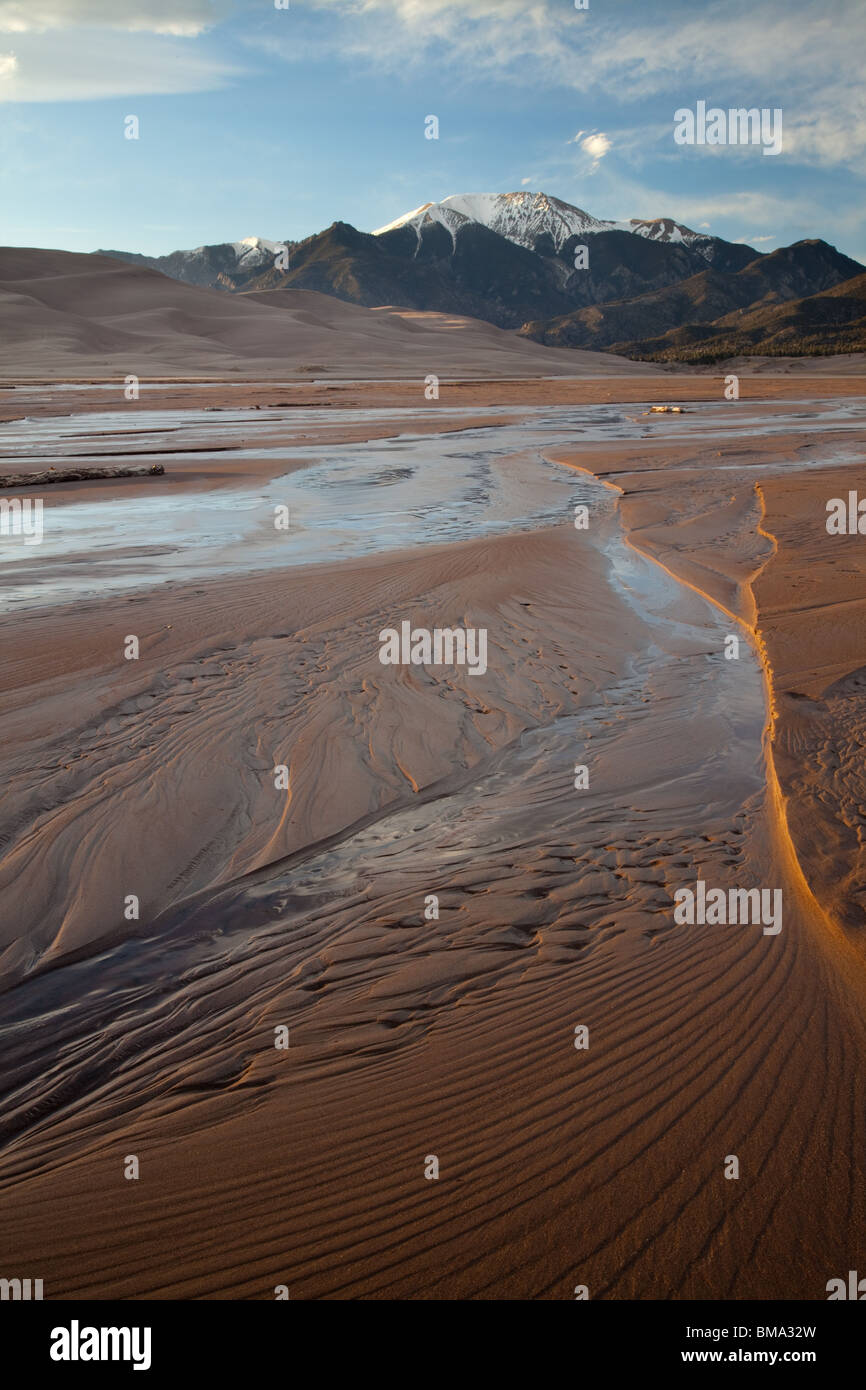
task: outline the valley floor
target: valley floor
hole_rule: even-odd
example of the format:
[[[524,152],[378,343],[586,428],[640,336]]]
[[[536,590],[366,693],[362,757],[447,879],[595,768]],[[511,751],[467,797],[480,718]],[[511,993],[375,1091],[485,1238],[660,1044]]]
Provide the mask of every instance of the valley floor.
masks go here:
[[[595,1299],[818,1298],[860,1258],[866,1181],[863,736],[866,731],[866,565],[863,536],[829,536],[825,501],[863,486],[864,378],[796,373],[742,376],[740,401],[725,401],[722,378],[694,374],[457,384],[428,404],[418,383],[157,384],[127,413],[107,387],[36,385],[0,392],[0,463],[35,472],[73,460],[161,461],[163,477],[54,485],[45,491],[42,545],[3,537],[0,997],[0,1275],[43,1278],[46,1298],[271,1298],[283,1283],[293,1298],[572,1298],[579,1284]],[[488,669],[381,665],[379,632],[407,618],[414,626],[486,628]],[[717,888],[782,889],[784,925],[678,925],[673,895],[701,880]],[[650,414],[651,403],[684,403],[683,415]]]

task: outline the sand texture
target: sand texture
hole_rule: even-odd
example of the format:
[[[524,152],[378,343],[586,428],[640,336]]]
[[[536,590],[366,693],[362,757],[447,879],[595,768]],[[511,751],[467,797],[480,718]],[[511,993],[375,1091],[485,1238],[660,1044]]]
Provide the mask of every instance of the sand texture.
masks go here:
[[[866,571],[862,537],[827,535],[825,500],[863,484],[863,376],[823,370],[744,374],[740,401],[723,401],[721,379],[559,355],[472,322],[355,309],[305,293],[292,308],[251,301],[223,332],[217,292],[185,291],[147,327],[130,267],[104,329],[82,257],[61,257],[51,277],[23,251],[1,277],[5,308],[35,327],[1,396],[0,472],[161,462],[165,475],[52,484],[39,546],[3,537],[0,1024],[3,1052],[0,1203],[4,1264],[45,1279],[45,1297],[270,1299],[283,1283],[294,1298],[571,1299],[580,1283],[597,1299],[825,1298],[826,1281],[856,1266],[865,1188],[863,740],[866,723]],[[488,632],[487,668],[381,664],[379,632],[406,619],[419,628],[468,627]],[[676,923],[673,894],[696,883],[783,891],[783,927]],[[178,375],[123,402],[121,358],[170,376],[208,315],[199,374],[214,374],[248,331],[249,380],[223,386]],[[252,380],[290,329],[292,363],[328,356],[345,383]],[[422,385],[434,337],[460,384],[428,403]],[[686,404],[683,415],[648,414],[650,403]],[[386,374],[399,338],[406,371]],[[292,518],[285,534],[272,521],[281,504]]]

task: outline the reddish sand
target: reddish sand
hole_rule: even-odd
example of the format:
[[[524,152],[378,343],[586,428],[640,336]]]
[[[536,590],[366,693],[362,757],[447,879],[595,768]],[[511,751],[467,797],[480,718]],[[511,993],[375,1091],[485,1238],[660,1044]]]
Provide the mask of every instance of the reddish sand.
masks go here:
[[[673,417],[637,418],[646,437],[553,450],[549,457],[609,484],[584,537],[571,524],[300,568],[238,575],[0,618],[3,649],[2,994],[5,1069],[0,1176],[3,1270],[45,1279],[45,1297],[271,1298],[280,1283],[296,1298],[567,1298],[580,1283],[602,1298],[824,1298],[826,1281],[856,1266],[864,1186],[862,882],[865,566],[858,539],[826,536],[824,499],[856,485],[856,466],[790,473],[815,454],[816,433],[762,434],[783,404],[858,397],[861,378],[743,375],[743,405],[763,402],[753,431],[684,444]],[[406,426],[340,427],[340,407],[419,405],[413,431],[456,427],[448,406],[502,408],[502,425],[532,404],[721,400],[720,379],[650,372],[619,380],[464,383],[423,407],[415,384],[219,388],[220,404],[325,403],[335,411],[309,430],[311,455],[340,438],[375,439]],[[488,672],[382,667],[377,633],[406,615],[424,626],[478,624],[492,634]],[[785,929],[675,925],[672,893],[700,877],[715,885],[783,887]],[[247,462],[180,464],[155,487],[219,488],[240,470],[258,481],[276,466],[254,451]],[[118,406],[101,385],[75,399],[47,390],[5,418]],[[168,383],[142,407],[200,404],[214,395]],[[121,482],[52,489],[91,502]],[[824,454],[852,438],[829,419],[819,438]],[[120,657],[129,630],[143,634],[139,662]],[[722,656],[730,632],[744,643],[739,666]],[[590,790],[574,790],[574,763],[590,768]],[[274,791],[274,764],[289,767],[289,791]],[[140,921],[122,917],[128,893],[140,896]],[[128,1154],[140,1159],[139,1181],[123,1179]],[[574,1048],[576,1026],[590,1028],[589,1050]],[[290,1027],[288,1051],[273,1046],[277,1026]],[[739,1156],[739,1180],[723,1177],[728,1155]],[[439,918],[424,917],[428,894],[439,896]],[[440,1161],[438,1181],[424,1179],[430,1154]]]

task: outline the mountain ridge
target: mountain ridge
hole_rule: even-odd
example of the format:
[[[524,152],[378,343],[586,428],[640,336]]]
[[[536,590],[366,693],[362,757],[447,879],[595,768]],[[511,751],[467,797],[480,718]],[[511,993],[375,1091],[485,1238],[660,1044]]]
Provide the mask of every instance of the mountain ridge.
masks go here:
[[[382,235],[403,226],[414,226],[419,236],[425,223],[437,222],[451,230],[453,234],[469,222],[480,223],[517,244],[534,251],[538,236],[549,236],[558,252],[571,235],[594,235],[604,231],[623,231],[653,240],[680,241],[691,246],[714,240],[666,217],[650,219],[633,218],[626,221],[599,219],[572,204],[547,194],[523,191],[503,194],[453,194],[437,203],[427,203],[374,231],[372,235]]]
[[[834,293],[862,277],[864,268],[819,239],[810,239],[780,249],[732,274],[707,269],[687,280],[635,298],[581,309],[553,320],[530,322],[522,326],[519,333],[547,346],[570,347],[628,355],[641,360],[690,360],[703,362],[730,355],[781,352],[792,356],[792,336],[787,336],[788,347],[772,349],[759,329],[762,324],[776,334],[783,319],[769,311]],[[864,345],[853,330],[854,319],[846,323],[845,338],[856,343],[846,351],[862,351]],[[836,325],[834,321],[819,318],[811,327]]]
[[[98,253],[154,269],[187,283],[230,293],[309,290],[361,306],[399,305],[406,309],[468,315],[551,346],[623,352],[639,359],[655,351],[674,361],[679,353],[709,352],[705,344],[718,335],[708,327],[728,314],[814,297],[863,272],[864,267],[817,238],[767,253],[693,229],[668,217],[614,221],[601,219],[550,194],[525,192],[500,194],[461,194],[421,205],[368,234],[341,220],[299,241],[276,242],[256,237],[152,257],[117,250]],[[760,332],[752,350],[760,352]]]

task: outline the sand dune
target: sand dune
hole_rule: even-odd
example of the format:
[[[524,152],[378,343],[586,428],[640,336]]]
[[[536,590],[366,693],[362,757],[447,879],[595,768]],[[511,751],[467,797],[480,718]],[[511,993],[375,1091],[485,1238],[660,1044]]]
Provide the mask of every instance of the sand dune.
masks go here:
[[[189,286],[152,271],[103,256],[34,249],[2,248],[0,252],[0,311],[5,326],[0,354],[0,376],[63,380],[101,376],[218,375],[230,372],[247,376],[288,378],[306,373],[364,378],[390,377],[539,376],[649,374],[655,370],[597,353],[546,349],[480,321],[453,315],[423,314],[392,307],[365,309],[305,290],[235,295]]]

